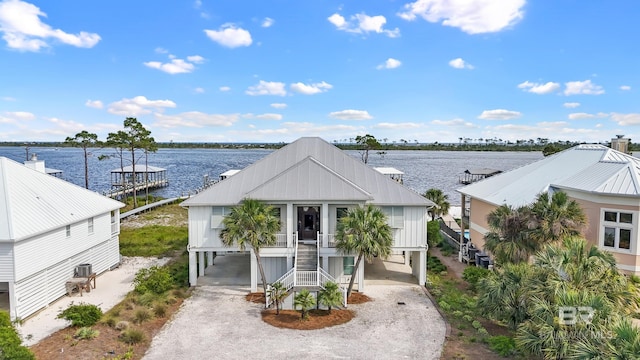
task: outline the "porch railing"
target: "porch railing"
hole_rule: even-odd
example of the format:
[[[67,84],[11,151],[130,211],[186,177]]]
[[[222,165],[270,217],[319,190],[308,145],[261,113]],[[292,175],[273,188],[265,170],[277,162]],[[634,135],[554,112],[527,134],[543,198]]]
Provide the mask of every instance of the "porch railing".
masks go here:
[[[294,286],[318,286],[318,272],[316,271],[296,271],[295,282]]]
[[[335,234],[327,234],[327,236],[328,242],[327,240],[328,247],[333,248],[336,246],[336,239]]]
[[[266,247],[287,247],[287,235],[286,233],[282,233],[280,234],[276,234],[276,241],[274,244],[265,246]]]

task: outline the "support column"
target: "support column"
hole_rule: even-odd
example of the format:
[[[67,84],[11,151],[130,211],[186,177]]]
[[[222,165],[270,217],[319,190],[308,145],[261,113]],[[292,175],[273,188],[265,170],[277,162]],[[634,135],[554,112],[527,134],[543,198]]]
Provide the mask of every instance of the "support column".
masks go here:
[[[11,320],[15,320],[19,318],[16,305],[17,303],[17,299],[15,295],[16,294],[15,289],[15,283],[13,282],[8,282],[9,292],[9,310],[10,318]]]
[[[198,276],[204,276],[205,264],[205,252],[201,251],[199,252],[198,253]]]
[[[465,224],[464,219],[466,208],[465,210],[466,204],[466,196],[463,194],[461,194],[461,215],[460,228],[461,228],[459,241],[460,245],[458,257],[459,262],[463,262],[463,249],[465,237],[464,238],[465,230]]]
[[[423,250],[419,252],[413,252],[419,254],[419,258],[418,261],[417,262],[414,258],[414,263],[415,265],[416,261],[419,267],[419,275],[418,279],[420,287],[421,286],[425,286],[427,280],[426,277],[426,250]]]
[[[258,269],[256,257],[255,257],[253,248],[250,252],[251,262],[251,292],[256,292],[257,290],[257,275]]]
[[[327,255],[323,255],[322,258],[322,265],[321,267],[328,273],[330,273],[329,264],[329,256]]]
[[[328,245],[329,223],[329,204],[327,203],[323,203],[321,207],[322,220],[321,227],[322,234],[323,234],[321,246],[326,248]]]
[[[207,265],[210,266],[214,265],[214,260],[213,251],[209,251],[208,253],[207,251]]]
[[[364,286],[365,288],[364,281],[364,266],[365,260],[363,259],[360,263],[357,274],[358,280],[358,291],[360,292],[364,292]]]
[[[292,268],[293,268],[293,256],[291,255],[287,255],[286,260],[287,267],[287,271]]]
[[[405,265],[409,266],[411,262],[411,258],[412,252],[410,251],[404,251],[404,261]]]
[[[287,243],[287,247],[292,247],[293,241],[294,223],[293,204],[291,203],[287,203],[286,206],[286,229]]]
[[[196,286],[197,284],[197,265],[196,252],[194,251],[189,250],[189,280],[190,286]]]

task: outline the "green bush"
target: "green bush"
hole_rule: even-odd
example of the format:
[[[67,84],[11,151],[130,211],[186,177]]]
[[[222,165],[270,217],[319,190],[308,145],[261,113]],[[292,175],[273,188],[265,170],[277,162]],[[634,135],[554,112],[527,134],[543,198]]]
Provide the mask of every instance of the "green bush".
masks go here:
[[[495,352],[504,357],[510,356],[516,353],[516,346],[515,341],[513,338],[506,336],[501,335],[499,336],[495,336],[489,337],[487,341],[491,350],[495,351]]]
[[[57,318],[66,320],[71,321],[71,326],[83,327],[87,327],[95,325],[99,321],[103,314],[101,309],[98,306],[90,304],[81,304],[75,305],[71,304],[68,308],[60,312],[57,316]]]
[[[438,303],[440,307],[443,311],[447,312],[451,310],[451,305],[450,305],[445,301],[439,301]]]
[[[99,334],[99,330],[95,330],[90,327],[80,327],[76,332],[74,336],[77,339],[88,340],[96,338]]]
[[[175,260],[166,265],[174,282],[175,285],[179,287],[189,287],[189,280],[188,257],[186,253]]]
[[[478,283],[481,279],[486,277],[490,274],[490,270],[481,267],[473,266],[469,266],[464,269],[463,273],[462,278],[470,284],[471,289],[475,290]]]
[[[482,325],[479,321],[475,320],[472,322],[472,326],[476,329],[480,329],[482,326]]]
[[[137,297],[136,304],[147,307],[151,306],[159,297],[159,295],[153,292],[145,292]]]
[[[136,344],[142,342],[144,339],[144,334],[141,330],[133,329],[127,329],[120,334],[119,339],[125,343],[130,344]]]
[[[35,360],[35,356],[33,354],[28,348],[21,345],[22,342],[10,319],[9,314],[5,311],[0,311],[0,360]]]
[[[438,220],[433,221],[429,221],[427,224],[427,241],[429,247],[439,247],[442,241],[442,236],[440,232],[440,224]]]
[[[173,287],[173,280],[167,268],[152,266],[152,267],[139,270],[135,277],[133,282],[136,292],[143,294],[149,292],[157,294],[161,294],[169,290]]]
[[[436,257],[428,255],[427,260],[427,270],[433,273],[440,273],[447,270],[446,264],[445,266],[438,257]]]

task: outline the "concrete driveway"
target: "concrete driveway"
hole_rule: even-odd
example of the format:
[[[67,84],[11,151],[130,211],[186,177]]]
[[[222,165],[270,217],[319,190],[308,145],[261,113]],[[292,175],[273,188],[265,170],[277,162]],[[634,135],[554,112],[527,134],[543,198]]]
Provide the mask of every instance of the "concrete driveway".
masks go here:
[[[263,305],[246,302],[244,297],[250,289],[244,287],[222,286],[204,286],[197,287],[191,298],[187,299],[181,309],[154,339],[144,359],[261,359],[265,358],[296,359],[439,359],[445,337],[445,323],[423,290],[418,285],[367,285],[365,293],[375,300],[364,304],[349,306],[358,313],[353,320],[346,324],[318,330],[300,331],[276,328],[262,322],[260,314]]]

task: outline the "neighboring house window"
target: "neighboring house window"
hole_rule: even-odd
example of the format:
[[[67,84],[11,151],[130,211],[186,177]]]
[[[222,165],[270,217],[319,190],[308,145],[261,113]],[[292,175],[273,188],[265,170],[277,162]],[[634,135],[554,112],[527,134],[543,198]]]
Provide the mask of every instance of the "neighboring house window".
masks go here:
[[[603,243],[604,247],[614,249],[629,251],[631,250],[631,241],[635,214],[630,212],[614,211],[605,210],[603,213],[603,232],[604,236]]]
[[[392,206],[390,207],[382,207],[383,212],[387,215],[388,220],[388,224],[393,228],[404,228],[404,216],[403,212],[404,208],[400,206]]]
[[[66,237],[70,237],[71,235],[71,225],[66,225]]]
[[[354,271],[354,257],[343,257],[343,271],[344,275],[353,275]]]
[[[230,213],[230,208],[224,207],[213,207],[212,209],[212,213],[211,228],[222,228],[224,227],[222,222],[224,217]]]
[[[93,217],[88,219],[88,232],[89,234],[93,234],[94,232],[94,219]]]

